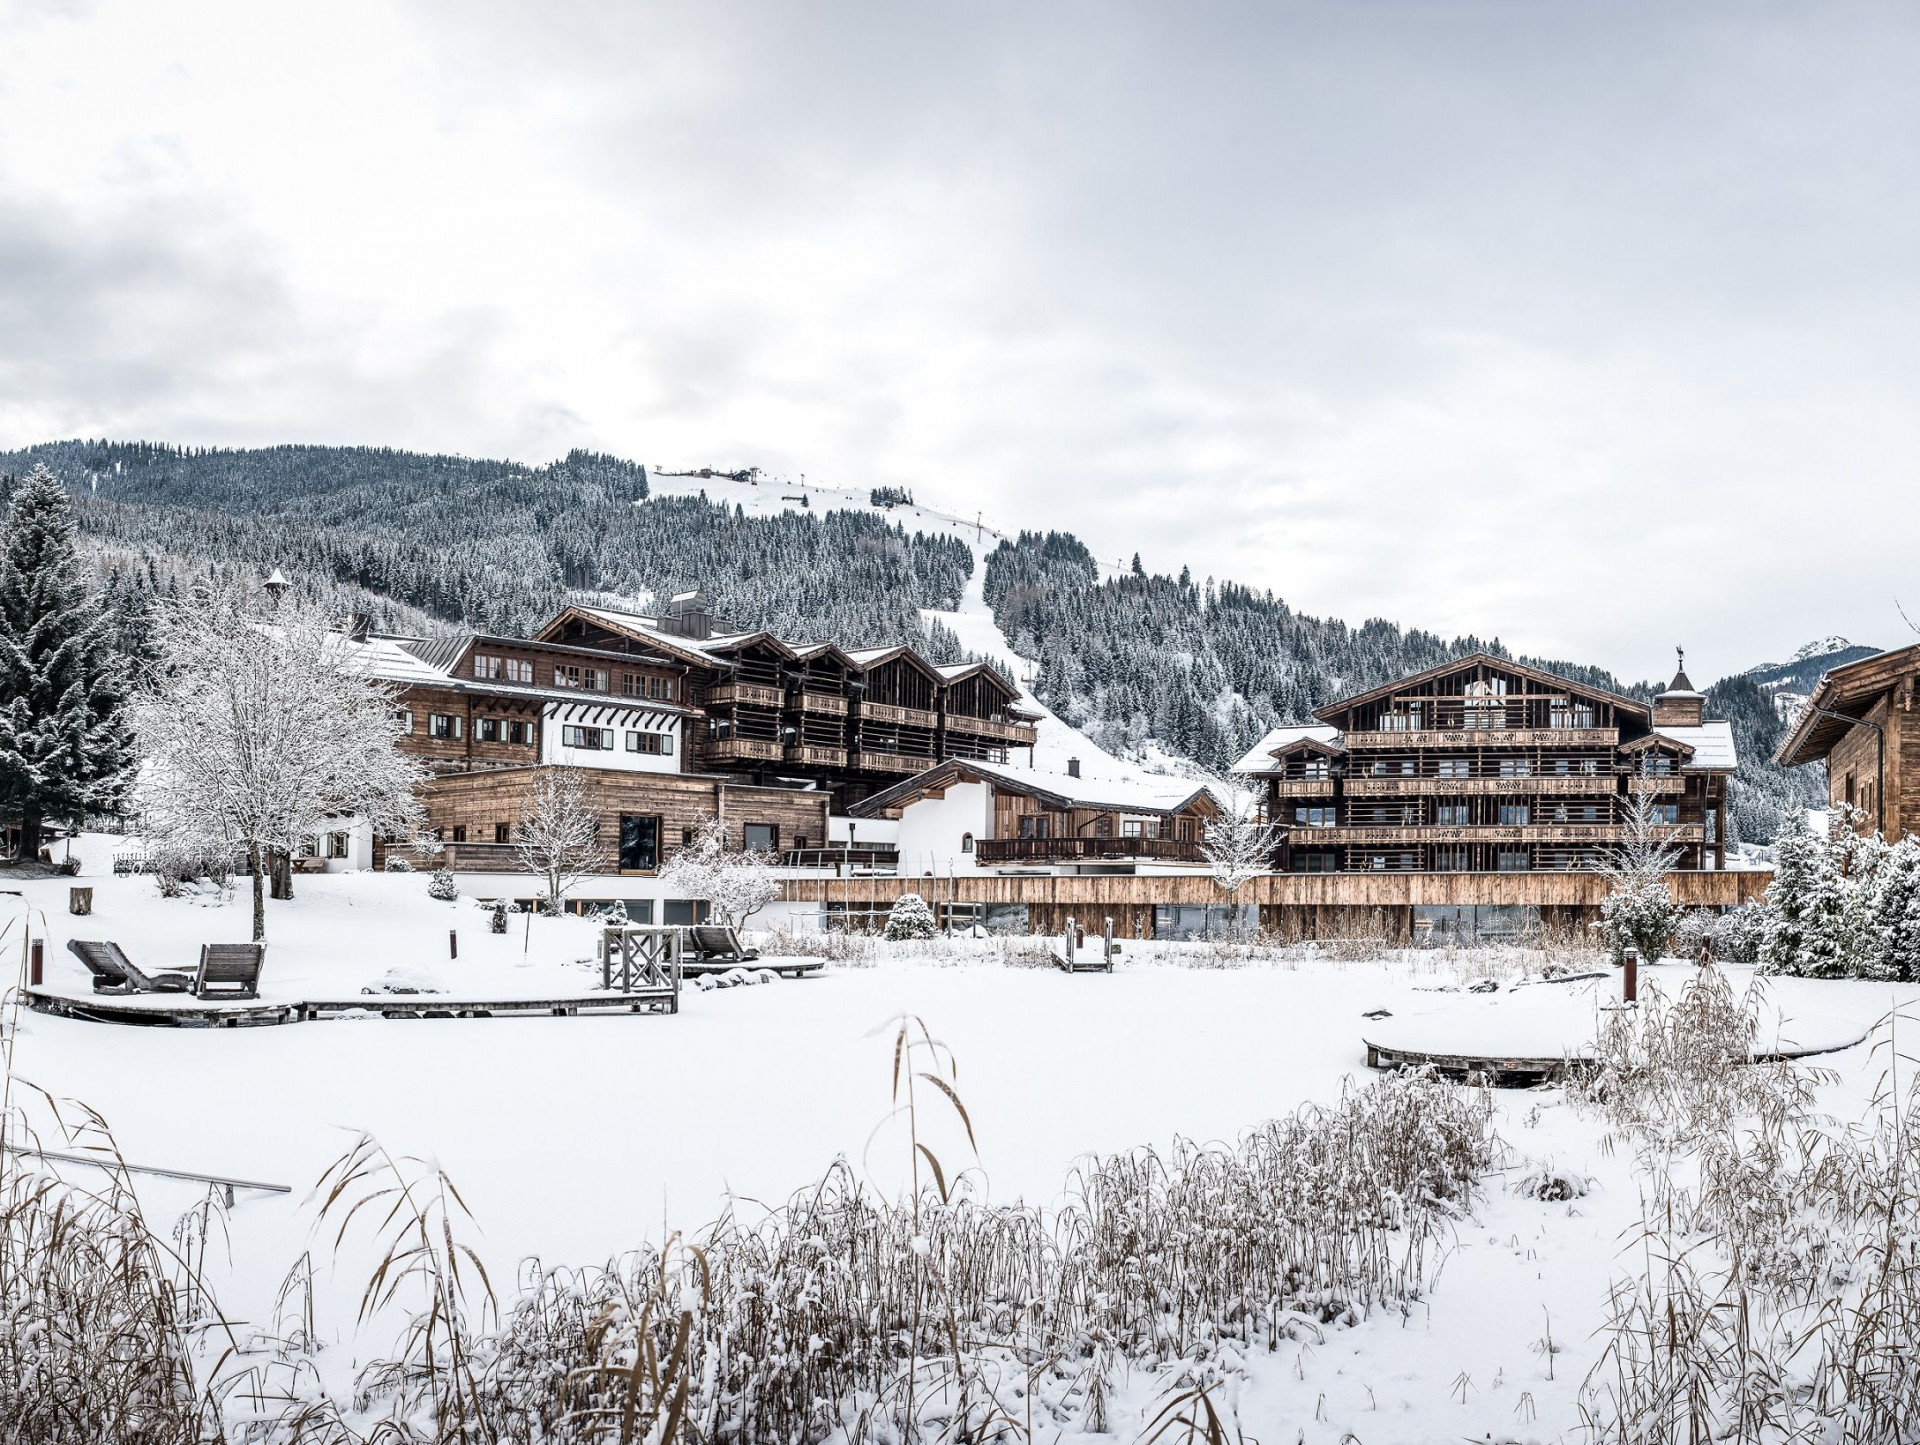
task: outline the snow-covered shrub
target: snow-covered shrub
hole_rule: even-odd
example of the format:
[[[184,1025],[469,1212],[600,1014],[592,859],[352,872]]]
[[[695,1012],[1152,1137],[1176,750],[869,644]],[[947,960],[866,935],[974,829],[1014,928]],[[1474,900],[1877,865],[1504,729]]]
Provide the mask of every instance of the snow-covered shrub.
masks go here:
[[[1758,962],[1765,936],[1767,912],[1763,903],[1756,901],[1730,910],[1717,920],[1712,936],[1716,957],[1727,962],[1750,964]]]
[[[427,891],[430,898],[439,901],[456,901],[460,895],[454,875],[449,869],[443,867],[438,869],[432,874]]]
[[[508,930],[508,905],[503,901],[497,901],[492,906],[490,913],[489,930],[495,934],[505,934]]]
[[[388,855],[384,867],[386,872],[393,873],[411,873],[415,871],[413,864],[405,858],[397,855]]]
[[[932,910],[921,896],[915,893],[905,893],[897,899],[890,912],[884,935],[887,940],[894,942],[932,939],[936,933],[936,924]]]

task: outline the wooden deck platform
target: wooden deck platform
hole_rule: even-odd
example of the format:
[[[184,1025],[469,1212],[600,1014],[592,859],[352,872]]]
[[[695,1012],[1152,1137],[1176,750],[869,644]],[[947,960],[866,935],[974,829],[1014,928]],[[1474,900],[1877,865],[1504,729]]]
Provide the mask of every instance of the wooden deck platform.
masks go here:
[[[750,972],[769,970],[783,978],[802,978],[821,972],[825,966],[825,960],[806,958],[770,958],[742,962],[693,960],[681,962],[681,971],[684,977],[719,976],[740,968]]]
[[[630,992],[599,992],[550,997],[489,999],[427,994],[411,995],[382,994],[286,1001],[220,1002],[179,994],[116,995],[66,994],[42,987],[26,990],[27,1005],[35,1012],[85,1021],[149,1027],[204,1028],[262,1027],[323,1020],[373,1016],[391,1019],[555,1017],[679,1012],[676,989],[652,988]]]

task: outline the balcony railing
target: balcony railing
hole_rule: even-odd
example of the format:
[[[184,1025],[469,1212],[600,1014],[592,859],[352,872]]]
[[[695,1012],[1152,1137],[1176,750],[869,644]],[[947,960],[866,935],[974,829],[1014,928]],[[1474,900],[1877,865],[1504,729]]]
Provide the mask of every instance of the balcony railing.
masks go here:
[[[1348,796],[1463,795],[1585,795],[1612,794],[1615,784],[1612,772],[1588,774],[1553,774],[1482,777],[1392,776],[1349,776],[1344,789]]]
[[[1275,779],[1272,783],[1275,796],[1285,798],[1308,797],[1332,797],[1336,785],[1332,778],[1315,779]]]
[[[1685,792],[1686,781],[1684,777],[1675,776],[1631,776],[1628,780],[1629,793],[1647,795],[1681,794]]]
[[[784,747],[777,741],[732,737],[707,740],[700,745],[699,753],[704,760],[721,760],[782,761]]]
[[[867,721],[932,729],[938,726],[938,715],[931,711],[872,702],[862,700],[859,706],[860,716]]]
[[[802,691],[797,694],[797,706],[801,712],[844,717],[848,710],[848,701],[844,696],[814,691]]]
[[[1351,845],[1496,843],[1537,844],[1622,842],[1630,830],[1619,824],[1540,824],[1445,826],[1426,825],[1382,826],[1291,827],[1290,841],[1294,847],[1347,844]],[[1683,844],[1703,841],[1704,828],[1697,824],[1659,826],[1653,831],[1659,840]]]
[[[744,705],[778,709],[784,705],[785,695],[780,688],[750,683],[735,682],[717,685],[708,689],[706,699],[709,706]]]
[[[1618,730],[1594,728],[1456,728],[1354,731],[1344,734],[1344,742],[1350,750],[1380,748],[1550,746],[1554,747],[1615,746],[1619,739]]]
[[[450,871],[515,873],[528,871],[518,847],[510,843],[486,842],[454,842],[445,844],[438,862]]]
[[[785,750],[785,762],[824,767],[842,767],[846,765],[847,753],[843,748],[812,745],[788,745]]]
[[[944,721],[949,732],[963,732],[1003,740],[1019,746],[1032,746],[1037,740],[1037,729],[1031,726],[947,712]]]
[[[938,760],[931,756],[910,755],[869,749],[862,747],[854,754],[854,766],[870,771],[906,773],[918,773],[934,766]]]
[[[1122,836],[1103,838],[1088,837],[985,839],[976,843],[976,857],[981,864],[1115,860],[1138,860],[1180,862],[1202,862],[1197,844],[1187,840]]]
[[[854,846],[787,850],[782,856],[782,866],[801,868],[832,868],[837,876],[847,873],[897,874],[899,869],[898,849]]]

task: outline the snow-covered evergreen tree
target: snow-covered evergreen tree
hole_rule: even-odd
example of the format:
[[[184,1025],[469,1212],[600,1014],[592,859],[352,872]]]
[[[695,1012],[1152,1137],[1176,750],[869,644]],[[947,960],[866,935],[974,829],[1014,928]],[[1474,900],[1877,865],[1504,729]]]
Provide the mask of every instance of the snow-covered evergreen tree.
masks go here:
[[[1920,838],[1908,835],[1887,849],[1873,877],[1871,922],[1865,946],[1866,964],[1864,971],[1867,977],[1902,982],[1920,981]]]
[[[112,617],[86,584],[76,543],[76,526],[66,492],[45,466],[39,466],[14,489],[0,546],[0,815],[19,820],[24,857],[35,857],[44,820],[77,822],[87,814],[117,808],[130,785],[133,757],[123,706],[124,664],[114,649]]]
[[[1636,794],[1625,818],[1625,835],[1618,854],[1601,865],[1600,872],[1610,881],[1610,892],[1601,905],[1603,931],[1616,962],[1622,962],[1629,947],[1648,963],[1656,962],[1665,952],[1668,939],[1682,912],[1673,900],[1666,876],[1677,864],[1681,851],[1669,838],[1647,795]]]
[[[888,941],[902,941],[932,939],[936,933],[936,922],[933,912],[922,896],[916,893],[905,893],[897,899],[890,912],[884,935]]]
[[[428,887],[428,897],[438,901],[454,901],[458,899],[459,892],[455,876],[450,869],[441,866],[431,876]]]
[[[1833,956],[1832,934],[1844,909],[1839,878],[1827,840],[1815,834],[1804,813],[1797,811],[1790,815],[1775,841],[1775,872],[1766,894],[1767,920],[1759,956],[1765,972],[1805,975],[1813,970],[1816,960]]]

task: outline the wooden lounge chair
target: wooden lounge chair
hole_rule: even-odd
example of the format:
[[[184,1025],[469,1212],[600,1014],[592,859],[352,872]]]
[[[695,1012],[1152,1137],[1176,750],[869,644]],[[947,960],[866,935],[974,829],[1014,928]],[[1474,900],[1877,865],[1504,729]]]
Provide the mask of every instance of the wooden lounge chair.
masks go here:
[[[67,946],[87,967],[93,978],[93,991],[98,994],[128,994],[152,992],[188,992],[194,988],[194,979],[185,973],[170,971],[147,975],[134,965],[116,942],[71,939]]]
[[[757,949],[743,948],[734,930],[730,927],[715,925],[696,925],[688,930],[688,948],[701,962],[729,962],[742,963],[758,959],[760,955]]]
[[[239,944],[207,944],[202,947],[199,969],[193,984],[193,993],[203,999],[257,999],[259,978],[264,960],[265,943],[243,943]]]

